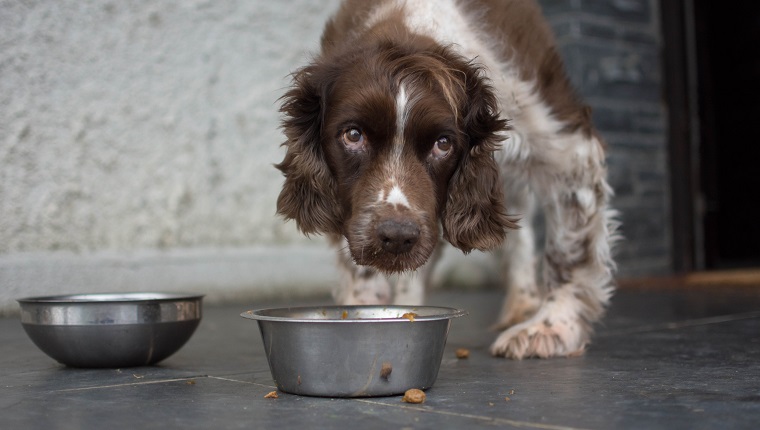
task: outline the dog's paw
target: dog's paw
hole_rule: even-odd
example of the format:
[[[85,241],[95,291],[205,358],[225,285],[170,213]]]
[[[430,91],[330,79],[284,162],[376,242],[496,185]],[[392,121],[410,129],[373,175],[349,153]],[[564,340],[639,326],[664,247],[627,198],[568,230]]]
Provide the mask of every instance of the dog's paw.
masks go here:
[[[570,299],[563,300],[552,294],[533,317],[502,332],[493,343],[490,350],[493,355],[516,359],[535,357],[541,358],[577,356],[582,354],[590,338],[591,327],[582,319],[578,301]]]
[[[588,335],[579,335],[583,330],[578,326],[571,323],[550,323],[549,321],[537,322],[531,320],[515,326],[501,333],[492,345],[490,350],[493,355],[516,359],[535,357],[542,358],[575,356],[583,354],[588,339]],[[565,327],[557,327],[558,324]]]

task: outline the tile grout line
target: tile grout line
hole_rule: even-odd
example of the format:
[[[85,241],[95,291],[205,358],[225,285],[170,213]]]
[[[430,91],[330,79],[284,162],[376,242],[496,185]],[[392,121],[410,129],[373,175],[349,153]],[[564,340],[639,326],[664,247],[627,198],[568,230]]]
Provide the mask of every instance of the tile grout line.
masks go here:
[[[366,403],[374,405],[378,405],[422,412],[426,412],[443,415],[487,421],[491,423],[510,425],[516,427],[521,427],[551,430],[584,430],[580,428],[557,425],[535,423],[522,421],[518,421],[501,418],[497,418],[485,416],[430,409],[419,407],[403,405],[397,405],[364,399],[353,399],[354,401]]]
[[[210,379],[215,379],[224,381],[242,383],[247,384],[254,385],[267,388],[277,389],[277,387],[270,385],[263,384],[259,383],[234,379],[216,376],[207,375],[209,376],[206,376]]]
[[[120,387],[146,385],[162,383],[185,381],[195,379],[204,378],[249,384],[269,388],[277,388],[271,385],[268,385],[252,382],[233,379],[209,375],[197,375],[195,376],[191,376],[179,378],[145,381],[106,385],[82,387],[57,390],[53,390],[50,392],[68,392],[92,390]]]
[[[183,378],[166,379],[147,381],[125,383],[108,385],[94,386],[75,388],[57,390],[53,390],[50,392],[69,392],[91,390],[120,387],[146,385],[162,383],[184,381],[201,378],[208,378],[208,375],[196,375],[198,376],[181,377]]]

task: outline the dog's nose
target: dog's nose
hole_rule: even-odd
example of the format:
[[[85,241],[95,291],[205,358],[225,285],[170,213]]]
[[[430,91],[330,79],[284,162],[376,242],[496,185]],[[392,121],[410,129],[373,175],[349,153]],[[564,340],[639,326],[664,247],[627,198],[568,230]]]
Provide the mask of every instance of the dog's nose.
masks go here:
[[[420,230],[418,225],[412,222],[401,222],[393,220],[387,220],[380,223],[376,229],[376,233],[383,249],[389,253],[398,254],[406,252],[413,248],[419,239],[420,234]]]

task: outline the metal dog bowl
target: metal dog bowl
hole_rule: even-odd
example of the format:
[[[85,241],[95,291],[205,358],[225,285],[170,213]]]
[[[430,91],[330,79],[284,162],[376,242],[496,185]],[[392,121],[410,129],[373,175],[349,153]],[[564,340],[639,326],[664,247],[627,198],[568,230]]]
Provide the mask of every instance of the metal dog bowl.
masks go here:
[[[466,311],[441,307],[367,306],[330,306],[255,310],[242,313],[242,317],[258,321],[266,354],[272,375],[279,389],[284,392],[303,395],[337,397],[389,396],[403,393],[410,388],[426,389],[432,386],[438,374],[451,319],[465,315]]]
[[[74,367],[103,367],[112,368],[137,366],[154,364],[170,356],[182,347],[191,336],[201,321],[202,295],[192,295],[161,293],[126,293],[122,294],[91,294],[32,297],[18,300],[21,308],[21,323],[30,338],[42,351],[62,364]]]

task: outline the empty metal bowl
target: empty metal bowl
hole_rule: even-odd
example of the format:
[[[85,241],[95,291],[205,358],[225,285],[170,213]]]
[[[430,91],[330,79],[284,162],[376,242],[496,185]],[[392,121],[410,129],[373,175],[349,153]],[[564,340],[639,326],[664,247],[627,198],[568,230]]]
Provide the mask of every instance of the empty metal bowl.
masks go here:
[[[31,339],[42,351],[62,364],[74,367],[100,367],[113,368],[139,366],[154,364],[170,356],[182,347],[191,336],[201,321],[202,295],[193,295],[162,293],[126,293],[122,294],[89,294],[20,298],[21,324]]]
[[[242,317],[258,321],[266,354],[272,375],[279,389],[284,392],[303,395],[337,397],[389,396],[403,393],[409,388],[428,389],[436,380],[452,318],[463,316],[465,311],[441,307],[368,306],[329,306],[254,310],[241,313]]]

